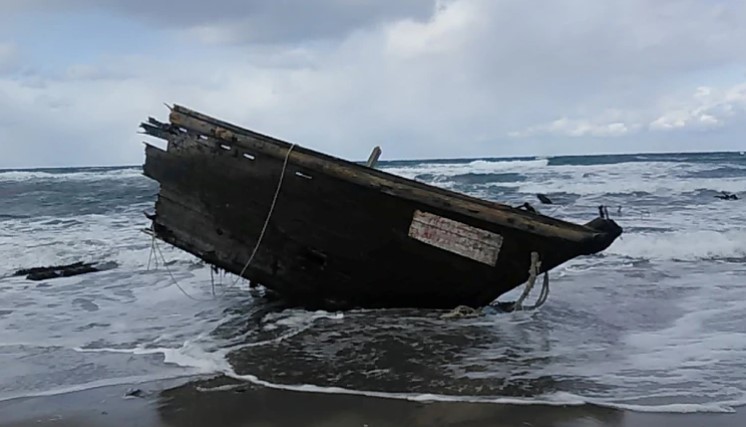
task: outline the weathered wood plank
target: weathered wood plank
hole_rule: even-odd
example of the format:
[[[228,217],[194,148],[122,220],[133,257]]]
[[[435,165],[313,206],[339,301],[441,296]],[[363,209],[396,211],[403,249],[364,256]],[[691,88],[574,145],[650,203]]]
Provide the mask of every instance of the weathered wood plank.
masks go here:
[[[382,215],[377,223],[366,222],[361,218],[350,219],[357,211],[354,205],[361,203],[360,195],[351,190],[348,198],[343,190],[341,197],[329,198],[325,207],[314,204],[296,204],[293,210],[278,208],[255,261],[247,272],[247,277],[262,277],[261,281],[271,288],[285,288],[284,283],[312,283],[316,292],[351,300],[357,299],[380,300],[380,294],[414,304],[429,304],[420,297],[424,293],[433,293],[430,305],[438,301],[436,290],[448,286],[460,286],[463,297],[445,296],[435,305],[448,306],[456,298],[461,302],[472,301],[484,280],[495,279],[497,274],[485,266],[482,270],[470,262],[455,263],[448,256],[433,248],[427,258],[412,260],[414,253],[429,253],[417,247],[414,241],[403,239],[408,219],[403,215],[401,230],[393,230],[387,225],[388,215]],[[194,174],[188,174],[194,167],[180,159],[168,164],[170,154],[153,147],[146,164],[146,171],[156,169],[155,177],[163,181],[158,207],[158,222],[168,226],[178,239],[168,241],[204,256],[210,252],[238,254],[241,260],[249,259],[246,248],[253,248],[268,207],[249,202],[251,197],[238,201],[228,211],[234,216],[222,216],[216,208],[223,202],[212,197],[220,193],[217,186],[224,179],[206,180],[210,173],[201,174],[203,200],[195,199],[196,194],[189,191]],[[238,259],[221,258],[209,260],[233,272],[239,272],[243,265]],[[318,265],[318,246],[325,248],[322,252],[328,273],[311,273]],[[286,266],[276,271],[277,276],[268,275],[274,259]],[[368,233],[349,233],[354,229],[366,229]],[[292,292],[299,295],[302,285]],[[300,190],[298,194],[308,193],[308,188]],[[501,287],[496,285],[494,293],[499,293]],[[171,170],[171,175],[163,174],[163,170]],[[399,283],[408,283],[408,288],[401,287]],[[176,165],[184,170],[174,172]],[[434,269],[430,262],[435,262],[438,267]],[[296,209],[304,205],[311,209]],[[219,237],[216,228],[221,228]]]
[[[484,230],[456,221],[426,212],[416,210],[409,229],[409,236],[422,242],[457,254],[491,266],[496,264],[503,240],[501,235]]]
[[[422,202],[434,207],[455,211],[480,219],[486,222],[514,228],[531,234],[554,235],[562,239],[580,242],[587,240],[595,232],[583,226],[529,213],[504,205],[475,198],[393,175],[376,169],[369,168],[309,150],[302,147],[295,147],[288,162],[307,168],[316,173],[320,172],[405,199]],[[209,137],[215,138],[272,156],[284,159],[289,143],[250,131],[230,126],[231,129],[203,121],[182,113],[183,109],[174,109],[170,116],[171,122],[177,125]]]
[[[372,151],[366,163],[366,166],[370,168],[374,168],[376,165],[382,152],[381,148],[377,145]]]

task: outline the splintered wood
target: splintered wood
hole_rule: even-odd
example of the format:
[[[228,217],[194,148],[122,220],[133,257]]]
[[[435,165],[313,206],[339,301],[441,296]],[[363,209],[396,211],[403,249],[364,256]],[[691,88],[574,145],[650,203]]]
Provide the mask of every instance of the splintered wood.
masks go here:
[[[501,248],[503,239],[501,235],[433,214],[417,210],[414,214],[409,230],[409,236],[422,242],[474,260],[489,265],[495,265]]]

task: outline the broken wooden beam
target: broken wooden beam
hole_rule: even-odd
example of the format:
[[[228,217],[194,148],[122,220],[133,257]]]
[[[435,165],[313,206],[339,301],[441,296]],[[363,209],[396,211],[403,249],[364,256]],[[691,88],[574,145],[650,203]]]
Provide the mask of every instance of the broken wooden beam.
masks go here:
[[[12,276],[26,276],[27,279],[36,281],[62,277],[66,277],[101,271],[110,269],[116,267],[116,263],[111,262],[107,263],[91,263],[77,262],[75,263],[62,265],[37,267],[17,270]]]
[[[367,162],[367,166],[370,168],[374,168],[375,167],[382,152],[381,148],[377,145],[372,151]]]

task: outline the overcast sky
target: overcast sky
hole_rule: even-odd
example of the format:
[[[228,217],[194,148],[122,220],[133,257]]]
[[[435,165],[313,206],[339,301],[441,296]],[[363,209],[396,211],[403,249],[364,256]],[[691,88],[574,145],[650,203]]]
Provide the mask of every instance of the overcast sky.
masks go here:
[[[167,119],[166,104],[180,104],[313,149],[354,160],[365,159],[374,145],[382,145],[383,159],[505,156],[666,151],[746,150],[746,0],[563,0],[542,2],[521,0],[209,0],[1,0],[0,5],[0,168],[20,167],[142,164],[143,148],[137,125],[149,116]]]

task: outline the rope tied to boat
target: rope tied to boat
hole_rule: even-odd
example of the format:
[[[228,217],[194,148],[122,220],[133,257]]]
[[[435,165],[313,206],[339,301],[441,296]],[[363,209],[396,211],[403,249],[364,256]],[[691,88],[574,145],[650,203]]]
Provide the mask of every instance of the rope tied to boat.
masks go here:
[[[459,318],[468,317],[475,317],[479,315],[480,311],[471,307],[463,305],[459,305],[451,311],[440,316],[440,318],[445,319]]]
[[[183,288],[175,277],[168,265],[166,259],[157,243],[154,222],[151,225],[152,242],[151,240],[151,254],[149,258],[147,271],[150,271],[150,262],[155,253],[156,268],[158,268],[158,255],[160,255],[163,265],[173,283],[183,295],[192,300],[199,302],[206,302],[211,300],[200,299],[191,295]],[[215,297],[214,290],[213,290],[213,301]]]
[[[285,156],[281,172],[271,205],[260,233],[255,246],[249,258],[236,279],[233,283],[234,287],[243,276],[243,275],[255,257],[257,253],[265,234],[277,203],[287,167],[290,155],[296,144],[291,144]]]
[[[233,283],[234,287],[242,277],[244,273],[256,255],[266,232],[277,202],[284,178],[290,155],[296,144],[292,144],[289,148],[286,154],[276,190],[268,213],[256,244],[249,258],[237,278]],[[190,295],[179,283],[171,271],[164,256],[157,243],[154,220],[150,228],[150,233],[152,237],[147,269],[149,272],[151,263],[154,259],[157,269],[158,265],[158,255],[160,255],[163,264],[172,281],[183,294],[190,299],[203,302],[209,300],[203,300]],[[211,270],[212,291],[213,301],[217,295],[215,291],[214,277],[212,274],[214,270]]]
[[[529,270],[529,277],[522,293],[516,301],[512,302],[498,302],[498,307],[505,312],[528,311],[538,309],[547,301],[549,293],[549,280],[548,271],[544,271],[544,276],[540,293],[536,301],[533,305],[524,305],[524,302],[531,292],[535,285],[538,276],[541,270],[541,261],[538,252],[531,252],[531,260]],[[461,305],[456,307],[451,311],[440,316],[443,319],[447,319],[473,317],[478,315],[481,312],[471,307]]]
[[[529,277],[522,293],[516,301],[512,303],[501,303],[500,306],[507,307],[507,311],[526,311],[538,309],[540,307],[546,302],[549,294],[549,280],[548,271],[545,271],[541,290],[536,302],[532,305],[524,305],[524,302],[534,287],[538,276],[541,270],[541,261],[538,253],[532,250],[531,255],[531,261],[529,269]]]

